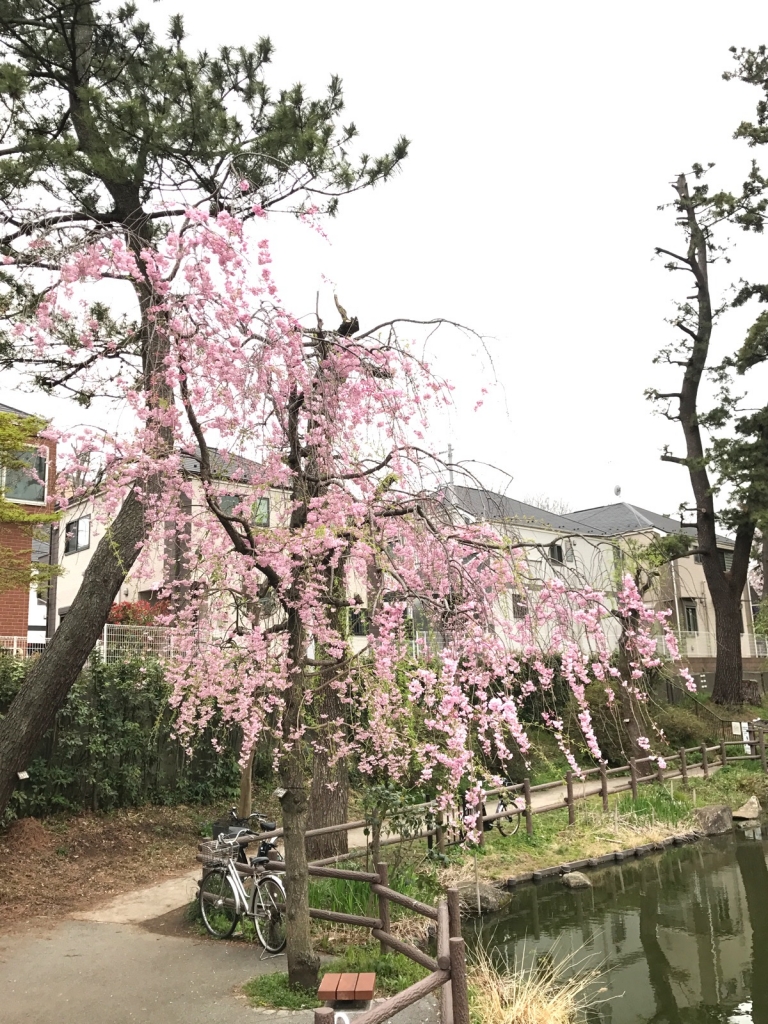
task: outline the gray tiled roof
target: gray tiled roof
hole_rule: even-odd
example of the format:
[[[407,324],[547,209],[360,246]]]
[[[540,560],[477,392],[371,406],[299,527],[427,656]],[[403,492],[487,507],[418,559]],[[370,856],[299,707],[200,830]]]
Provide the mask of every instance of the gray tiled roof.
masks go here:
[[[25,417],[34,415],[19,409],[0,403],[0,413],[10,413],[25,416]]]
[[[252,473],[259,467],[257,463],[238,455],[222,452],[217,449],[211,448],[209,450],[212,471],[214,478],[228,480],[234,479],[245,483],[250,482]],[[190,474],[197,475],[200,471],[200,449],[182,452],[182,462],[184,470]]]
[[[554,530],[558,532],[577,533],[588,535],[602,535],[605,531],[598,526],[587,523],[577,522],[575,517],[558,515],[498,493],[482,489],[462,486],[454,486],[448,489],[454,496],[453,504],[478,519],[509,522],[519,525],[537,526]]]
[[[697,531],[694,525],[683,525],[677,520],[626,502],[619,502],[612,504],[586,509],[567,514],[564,518],[580,523],[585,523],[605,534],[614,535],[650,529],[654,529],[667,534],[683,532],[695,536]],[[731,546],[733,542],[728,537],[718,536],[718,542]]]

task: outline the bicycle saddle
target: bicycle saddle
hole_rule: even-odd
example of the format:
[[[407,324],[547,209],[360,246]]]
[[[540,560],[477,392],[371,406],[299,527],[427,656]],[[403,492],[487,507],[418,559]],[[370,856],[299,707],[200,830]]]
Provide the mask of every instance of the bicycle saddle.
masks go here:
[[[275,830],[277,827],[277,823],[269,821],[260,822],[263,831],[267,832]]]
[[[270,858],[266,856],[259,856],[255,857],[249,858],[249,865],[254,866],[261,864],[265,864],[270,863]]]

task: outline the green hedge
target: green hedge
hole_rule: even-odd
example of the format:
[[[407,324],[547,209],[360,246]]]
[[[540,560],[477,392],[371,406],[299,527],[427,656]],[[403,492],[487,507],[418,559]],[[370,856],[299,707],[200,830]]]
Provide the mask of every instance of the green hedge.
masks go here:
[[[93,663],[78,680],[28,768],[29,779],[19,783],[10,807],[11,816],[42,816],[60,811],[103,810],[146,804],[208,803],[236,797],[240,780],[237,759],[240,737],[236,731],[213,726],[197,741],[191,758],[173,734],[173,713],[168,704],[169,689],[159,662],[135,660],[116,664]],[[0,655],[0,715],[5,712],[24,678],[26,663]],[[217,739],[220,753],[212,744]]]

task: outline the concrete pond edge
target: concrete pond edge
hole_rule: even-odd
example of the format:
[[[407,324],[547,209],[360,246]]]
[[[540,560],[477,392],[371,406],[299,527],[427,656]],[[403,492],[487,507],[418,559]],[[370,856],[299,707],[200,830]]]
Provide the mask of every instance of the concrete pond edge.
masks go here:
[[[704,833],[693,831],[669,836],[663,840],[605,854],[597,857],[567,862],[509,877],[501,883],[504,889],[513,889],[520,885],[528,883],[537,883],[553,877],[587,869],[593,869],[660,852],[674,845],[679,846],[695,842],[705,837]]]

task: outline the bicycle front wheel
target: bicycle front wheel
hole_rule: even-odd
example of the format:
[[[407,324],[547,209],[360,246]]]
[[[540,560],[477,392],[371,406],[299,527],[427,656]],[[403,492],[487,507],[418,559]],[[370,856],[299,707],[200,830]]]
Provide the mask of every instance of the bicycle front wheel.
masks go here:
[[[256,879],[252,900],[251,911],[259,940],[266,951],[273,954],[280,953],[286,946],[286,912],[285,908],[286,898],[285,890],[281,881],[273,875],[266,875]]]
[[[504,818],[499,818],[496,822],[498,829],[502,836],[509,836],[513,835],[518,831],[520,822],[520,816],[517,812]],[[502,797],[497,804],[496,813],[501,813],[507,810],[507,805]]]
[[[216,938],[227,938],[232,935],[239,921],[238,902],[231,882],[225,868],[214,868],[205,874],[201,882],[199,892],[199,905],[202,919],[207,931]]]

